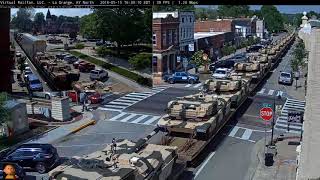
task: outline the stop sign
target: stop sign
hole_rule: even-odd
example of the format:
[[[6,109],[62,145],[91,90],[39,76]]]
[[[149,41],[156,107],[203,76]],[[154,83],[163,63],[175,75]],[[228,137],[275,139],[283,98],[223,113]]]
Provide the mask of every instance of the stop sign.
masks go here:
[[[271,120],[273,116],[273,112],[271,108],[267,107],[263,107],[265,108],[261,108],[260,111],[260,116],[263,120],[267,121]]]

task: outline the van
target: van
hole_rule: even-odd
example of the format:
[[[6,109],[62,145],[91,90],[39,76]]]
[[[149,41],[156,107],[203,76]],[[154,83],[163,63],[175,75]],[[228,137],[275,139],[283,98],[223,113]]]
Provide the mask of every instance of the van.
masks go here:
[[[29,90],[34,91],[43,91],[43,87],[41,82],[37,76],[33,74],[31,74],[27,76],[27,82]]]
[[[91,70],[90,75],[90,79],[93,80],[101,80],[108,77],[108,74],[105,70],[99,69],[95,70]]]

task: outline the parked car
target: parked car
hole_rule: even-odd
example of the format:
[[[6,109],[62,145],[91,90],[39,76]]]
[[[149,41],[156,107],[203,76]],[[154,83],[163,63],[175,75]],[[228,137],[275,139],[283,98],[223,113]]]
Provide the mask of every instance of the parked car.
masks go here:
[[[257,52],[262,48],[264,47],[261,45],[253,45],[246,49],[246,50],[248,53]]]
[[[100,93],[93,91],[86,91],[87,99],[89,104],[97,104],[103,101],[102,95]],[[74,91],[69,91],[68,94],[68,96],[72,102],[78,102],[83,103],[81,102],[80,101],[80,94],[78,92]]]
[[[43,91],[43,87],[41,82],[37,76],[33,74],[31,74],[27,76],[27,83],[29,90],[34,91]]]
[[[57,54],[56,57],[56,58],[61,59],[63,60],[64,58],[65,57],[69,55],[70,54],[62,53],[61,54]]]
[[[84,61],[84,62],[79,63],[78,68],[80,72],[89,72],[95,69],[95,65]]]
[[[238,54],[230,58],[230,60],[233,60],[237,62],[242,61],[246,61],[247,58],[246,53],[240,53],[242,54]]]
[[[293,81],[293,76],[292,72],[280,72],[279,79],[278,77],[278,82],[279,84],[283,84],[292,85]]]
[[[220,79],[225,79],[229,77],[230,75],[230,69],[224,68],[217,68],[212,75],[213,78]]]
[[[0,162],[0,179],[6,175],[8,174],[5,174],[5,167],[9,165],[11,165],[14,169],[16,177],[18,180],[22,180],[25,179],[26,175],[26,174],[24,170],[21,166],[16,163],[9,162],[3,161],[4,162]]]
[[[80,63],[86,62],[84,61],[77,61],[73,63],[73,67],[76,69],[78,69]]]
[[[29,168],[34,169],[38,172],[42,174],[45,173],[56,164],[59,160],[60,159],[56,149],[50,144],[40,144],[34,143],[36,144],[23,144],[5,153],[0,157],[1,161],[8,162],[16,163],[22,167],[25,168]]]
[[[199,76],[192,74],[187,73],[189,72],[176,72],[170,75],[165,75],[163,78],[165,82],[168,82],[172,84],[177,82],[181,82],[193,84],[197,82],[199,82]]]
[[[97,70],[91,70],[90,73],[90,79],[93,80],[100,80],[108,77],[108,72],[104,70],[100,69],[95,69]]]
[[[70,64],[71,64],[79,60],[78,58],[72,55],[68,55],[64,57],[64,61],[65,61]]]
[[[100,40],[96,42],[96,46],[102,46],[104,44],[102,40]]]
[[[51,99],[53,97],[57,97],[63,94],[60,92],[34,92],[32,93],[33,97],[35,97],[49,99]]]
[[[18,58],[22,57],[22,53],[20,51],[16,51],[16,57]]]
[[[48,43],[55,44],[63,43],[64,42],[60,39],[54,38],[50,38],[46,41],[48,41]]]
[[[234,67],[235,61],[236,60],[220,60],[222,61],[218,61],[209,65],[209,67],[210,71],[214,72],[217,68],[225,68],[232,69]]]
[[[30,70],[25,70],[24,73],[24,78],[26,82],[28,77],[28,76],[34,73]]]

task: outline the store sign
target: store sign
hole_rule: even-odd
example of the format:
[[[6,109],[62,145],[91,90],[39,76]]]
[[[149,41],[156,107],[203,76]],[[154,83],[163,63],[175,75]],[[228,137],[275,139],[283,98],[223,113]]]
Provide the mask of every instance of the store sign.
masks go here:
[[[179,56],[177,56],[177,63],[180,63],[181,61],[181,57]]]

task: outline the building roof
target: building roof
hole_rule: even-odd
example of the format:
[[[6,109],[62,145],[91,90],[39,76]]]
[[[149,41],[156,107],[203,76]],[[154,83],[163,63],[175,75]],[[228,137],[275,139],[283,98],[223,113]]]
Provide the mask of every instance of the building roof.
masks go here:
[[[175,12],[159,12],[153,13],[153,19],[162,18],[166,18],[169,14],[173,16],[174,18],[178,18],[178,11],[173,11]]]
[[[312,28],[315,27],[319,28],[320,26],[320,20],[315,19],[311,19],[310,21],[309,19],[309,22]]]
[[[224,34],[227,32],[197,32],[195,33],[194,34],[194,38],[195,40],[203,38],[210,37],[222,34]]]

